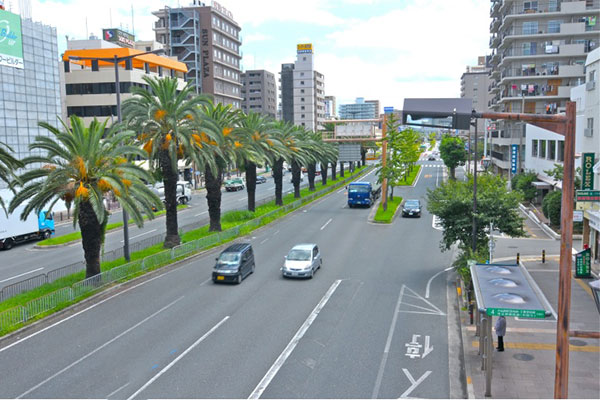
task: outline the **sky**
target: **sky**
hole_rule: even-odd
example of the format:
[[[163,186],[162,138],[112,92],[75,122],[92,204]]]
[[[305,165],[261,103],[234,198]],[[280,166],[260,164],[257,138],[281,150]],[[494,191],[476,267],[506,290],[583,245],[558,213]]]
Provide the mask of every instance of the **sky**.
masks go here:
[[[234,19],[242,28],[242,69],[265,69],[277,74],[281,68],[281,64],[295,62],[297,43],[312,43],[315,56],[315,69],[325,75],[325,94],[336,96],[338,104],[353,103],[356,97],[381,100],[381,107],[390,106],[401,109],[405,97],[460,97],[460,78],[467,65],[477,65],[477,57],[489,53],[489,1],[483,0],[220,0],[220,4],[232,12]],[[59,53],[65,50],[65,36],[74,39],[83,39],[92,34],[100,37],[102,28],[121,28],[135,32],[137,41],[155,39],[152,27],[156,19],[150,12],[166,7],[188,6],[193,0],[31,0],[33,19],[56,27],[59,39]],[[5,5],[15,11],[19,9],[19,0],[5,0]]]

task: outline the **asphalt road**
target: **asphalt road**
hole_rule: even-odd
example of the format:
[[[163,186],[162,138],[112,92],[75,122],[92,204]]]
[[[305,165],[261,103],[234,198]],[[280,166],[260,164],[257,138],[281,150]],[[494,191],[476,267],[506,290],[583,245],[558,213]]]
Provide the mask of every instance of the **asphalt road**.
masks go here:
[[[47,249],[35,249],[35,242],[31,242],[17,245],[10,251],[0,251],[0,288],[41,273],[45,273],[64,266],[82,261],[84,257],[81,241],[63,247]],[[188,208],[179,211],[178,223],[180,227],[187,224],[196,223],[200,226],[208,223],[208,208],[204,191],[193,196]],[[165,217],[163,216],[150,221],[146,221],[143,227],[139,228],[135,225],[129,225],[130,245],[159,234],[165,231]],[[228,192],[222,189],[222,212],[237,209],[245,209],[247,205],[247,191]],[[109,231],[106,235],[104,248],[106,252],[123,247],[123,229]],[[256,186],[256,201],[274,196],[274,181],[270,176],[267,182]],[[74,231],[72,223],[66,223],[56,227],[56,235],[62,235]],[[290,182],[291,174],[285,173],[283,183],[283,194],[293,191],[293,186]],[[117,222],[122,221],[122,215],[120,211],[111,215],[110,222]],[[307,186],[307,179],[303,179],[302,186]]]
[[[366,220],[373,209],[348,209],[345,190],[340,190],[256,232],[248,239],[254,247],[257,270],[240,285],[216,285],[210,280],[216,250],[183,262],[180,266],[121,292],[31,335],[0,348],[0,365],[4,366],[0,383],[0,398],[51,398],[347,398],[450,397],[448,341],[453,332],[448,331],[445,272],[451,255],[439,253],[440,232],[432,227],[432,218],[425,209],[421,218],[410,219],[398,218],[390,225],[373,225]],[[317,242],[323,255],[323,266],[311,281],[282,279],[280,270],[284,256],[294,243]],[[442,181],[440,164],[425,167],[415,188],[396,189],[394,194],[423,200],[426,189]]]

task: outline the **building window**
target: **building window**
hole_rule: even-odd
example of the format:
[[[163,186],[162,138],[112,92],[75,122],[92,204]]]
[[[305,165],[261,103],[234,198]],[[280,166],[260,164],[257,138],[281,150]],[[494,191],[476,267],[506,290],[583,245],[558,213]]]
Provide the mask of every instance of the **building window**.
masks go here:
[[[536,55],[537,53],[537,43],[535,42],[528,42],[522,44],[523,55]]]
[[[539,32],[538,29],[538,22],[536,21],[529,21],[523,23],[523,34],[536,34]]]
[[[592,82],[596,80],[596,70],[590,70],[588,74],[588,82]]]
[[[527,1],[523,3],[523,9],[525,13],[538,11],[537,10],[538,8],[538,1]]]
[[[564,142],[565,141],[561,140],[559,141],[558,142],[558,148],[557,161],[559,162],[563,162],[564,160]]]
[[[556,141],[554,140],[549,140],[548,143],[548,159],[554,161],[556,158]]]
[[[538,140],[533,140],[532,143],[532,154],[531,152],[532,157],[537,157],[538,155]]]
[[[546,158],[546,141],[544,140],[540,140],[540,146],[539,157],[542,158]]]
[[[588,136],[593,136],[593,121],[594,121],[593,117],[591,118],[587,118],[587,128],[589,129],[589,133]]]
[[[304,102],[305,100],[305,99],[303,96],[301,99],[301,102]]]
[[[301,110],[305,110],[305,106],[301,106]]]
[[[551,20],[549,21],[548,22],[548,33],[559,33],[560,31],[560,26],[562,22],[563,21],[557,20]]]
[[[303,85],[304,85],[304,81],[300,81],[300,84]]]

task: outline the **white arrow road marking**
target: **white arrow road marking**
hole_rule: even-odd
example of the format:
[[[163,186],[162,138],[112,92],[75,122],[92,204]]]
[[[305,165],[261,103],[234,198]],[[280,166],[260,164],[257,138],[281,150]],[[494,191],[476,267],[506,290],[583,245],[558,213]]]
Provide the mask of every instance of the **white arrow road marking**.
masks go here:
[[[430,336],[425,336],[425,339],[424,352],[421,358],[425,358],[427,355],[433,351],[433,346],[430,346]]]
[[[407,377],[411,383],[411,385],[405,392],[401,394],[400,398],[405,398],[422,382],[427,378],[431,372],[432,371],[426,371],[416,382],[410,373],[407,369],[403,368],[402,370]]]

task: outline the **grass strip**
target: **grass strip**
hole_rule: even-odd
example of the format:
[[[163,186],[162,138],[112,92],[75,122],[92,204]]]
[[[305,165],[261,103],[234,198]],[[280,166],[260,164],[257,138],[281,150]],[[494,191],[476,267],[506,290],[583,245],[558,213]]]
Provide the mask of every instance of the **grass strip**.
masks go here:
[[[402,180],[395,186],[412,186],[418,174],[422,167],[421,165],[415,165],[415,167],[410,171],[406,180]]]
[[[384,211],[383,207],[383,203],[379,204],[377,211],[374,217],[374,222],[387,223],[391,223],[398,207],[399,207],[402,202],[402,197],[395,197],[391,199],[388,199],[387,204],[387,210]]]

